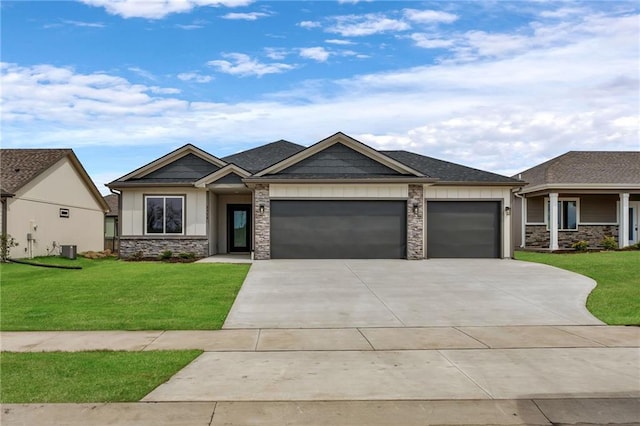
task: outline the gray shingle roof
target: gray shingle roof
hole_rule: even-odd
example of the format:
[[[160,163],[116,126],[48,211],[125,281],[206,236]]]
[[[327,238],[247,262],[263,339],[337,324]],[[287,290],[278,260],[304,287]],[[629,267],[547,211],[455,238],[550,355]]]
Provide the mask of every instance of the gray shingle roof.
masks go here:
[[[221,158],[228,163],[232,163],[252,173],[255,173],[283,160],[307,148],[306,147],[284,140],[281,140]]]
[[[61,159],[73,152],[71,149],[0,149],[0,178],[2,189],[5,193],[13,193],[13,194]]]
[[[484,171],[461,165],[441,160],[406,151],[379,151],[382,153],[414,169],[419,171],[429,177],[436,178],[444,182],[476,182],[499,183],[516,183],[520,182],[516,179],[493,173]]]
[[[520,174],[523,180],[529,182],[529,186],[551,184],[640,184],[640,151],[571,151],[527,170]]]
[[[118,195],[114,194],[110,194],[103,197],[108,206],[110,211],[105,215],[109,216],[118,216],[119,206],[118,199]]]

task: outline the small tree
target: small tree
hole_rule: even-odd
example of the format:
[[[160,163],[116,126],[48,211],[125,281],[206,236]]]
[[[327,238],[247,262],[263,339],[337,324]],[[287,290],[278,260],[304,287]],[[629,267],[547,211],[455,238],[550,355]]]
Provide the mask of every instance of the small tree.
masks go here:
[[[10,249],[19,245],[16,241],[11,235],[7,234],[2,234],[0,237],[0,258],[2,262],[6,262],[10,257]]]

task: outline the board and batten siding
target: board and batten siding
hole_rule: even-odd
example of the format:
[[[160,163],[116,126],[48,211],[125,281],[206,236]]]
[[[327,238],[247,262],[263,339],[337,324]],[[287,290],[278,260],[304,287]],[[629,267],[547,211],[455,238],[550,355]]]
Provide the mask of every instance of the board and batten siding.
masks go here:
[[[425,221],[429,210],[428,205],[429,201],[446,200],[467,201],[492,201],[501,201],[502,205],[502,210],[506,207],[511,207],[511,187],[469,186],[425,186],[424,191],[424,195],[426,202],[426,208]],[[512,249],[511,242],[511,215],[506,215],[503,210],[501,234],[502,242],[502,258],[510,258]],[[425,233],[429,232],[425,225]],[[425,247],[426,245],[426,234],[425,236]]]
[[[580,195],[580,214],[579,223],[617,224],[618,220],[618,211],[617,202],[620,200],[619,195],[615,194],[603,194],[601,195]]]
[[[278,199],[302,198],[313,199],[339,199],[343,198],[354,199],[408,199],[408,184],[271,184],[269,188],[271,198]]]
[[[543,195],[536,197],[531,197],[526,199],[526,206],[527,210],[526,215],[526,219],[527,223],[539,224],[545,222],[544,217],[544,208],[545,204]]]
[[[120,220],[122,232],[122,236],[140,236],[145,235],[144,230],[144,195],[185,196],[185,221],[184,225],[185,231],[184,235],[193,236],[202,236],[207,235],[206,225],[207,205],[207,194],[206,190],[199,190],[187,188],[147,188],[143,189],[127,189],[122,191],[121,200],[121,216]]]

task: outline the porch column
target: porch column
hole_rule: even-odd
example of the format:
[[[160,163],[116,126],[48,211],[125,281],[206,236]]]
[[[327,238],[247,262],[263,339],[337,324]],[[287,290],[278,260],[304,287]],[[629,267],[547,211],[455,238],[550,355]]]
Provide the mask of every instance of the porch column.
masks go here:
[[[629,193],[620,193],[620,221],[618,229],[618,237],[619,247],[621,248],[629,246]]]
[[[550,250],[558,250],[558,193],[549,193],[549,201],[550,205],[549,212],[549,222],[550,244],[549,246]]]

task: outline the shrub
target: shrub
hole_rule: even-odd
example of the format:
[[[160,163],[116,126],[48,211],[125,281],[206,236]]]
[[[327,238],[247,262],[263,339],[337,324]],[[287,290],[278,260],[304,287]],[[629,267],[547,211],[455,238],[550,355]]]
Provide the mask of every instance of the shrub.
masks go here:
[[[159,254],[161,255],[159,256],[161,260],[168,260],[173,256],[173,252],[170,250],[165,250]]]
[[[573,243],[571,247],[577,251],[581,251],[582,252],[587,250],[589,246],[589,244],[587,241],[583,240],[582,240],[574,243]]]
[[[180,257],[182,259],[195,259],[196,257],[195,253],[191,252],[182,252],[177,256]]]
[[[0,260],[5,263],[10,257],[10,249],[19,245],[11,235],[7,234],[2,234],[0,237]]]
[[[139,261],[143,260],[144,256],[144,254],[142,250],[139,250],[131,255],[130,259],[135,261]]]
[[[618,246],[618,244],[616,240],[613,236],[606,236],[600,243],[605,250],[615,250]]]

